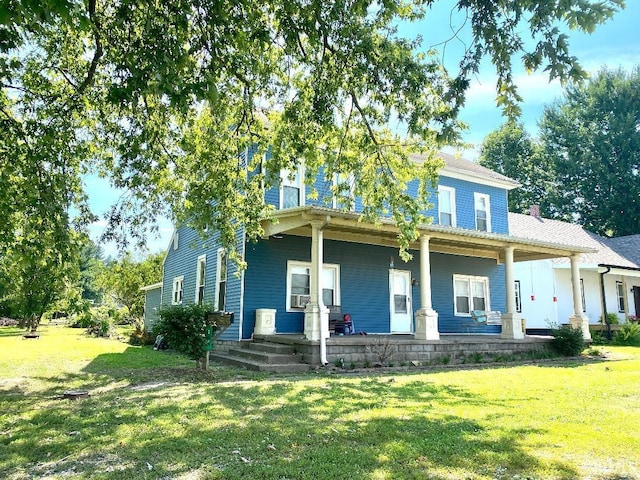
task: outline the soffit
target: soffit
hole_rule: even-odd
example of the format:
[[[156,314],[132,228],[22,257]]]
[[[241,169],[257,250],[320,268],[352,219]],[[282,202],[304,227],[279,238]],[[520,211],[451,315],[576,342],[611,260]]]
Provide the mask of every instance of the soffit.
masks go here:
[[[563,257],[581,253],[592,252],[590,248],[520,238],[507,235],[433,225],[422,225],[419,230],[421,234],[430,236],[429,247],[432,252],[494,259],[498,262],[502,262],[505,248],[509,246],[514,247],[514,261],[523,261]],[[324,239],[387,246],[397,248],[398,229],[391,220],[384,219],[378,224],[361,221],[357,213],[348,213],[321,207],[301,207],[277,212],[274,216],[277,221],[264,220],[265,238],[274,235],[290,235],[311,237],[311,221],[324,223],[323,232]],[[410,249],[419,250],[419,240],[411,244]]]

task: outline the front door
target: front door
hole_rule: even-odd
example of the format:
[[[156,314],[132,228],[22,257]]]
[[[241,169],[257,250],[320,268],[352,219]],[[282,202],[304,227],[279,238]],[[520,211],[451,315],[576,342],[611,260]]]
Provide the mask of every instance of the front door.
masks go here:
[[[411,272],[391,269],[389,274],[390,294],[390,329],[391,333],[412,333],[412,327],[411,287]]]

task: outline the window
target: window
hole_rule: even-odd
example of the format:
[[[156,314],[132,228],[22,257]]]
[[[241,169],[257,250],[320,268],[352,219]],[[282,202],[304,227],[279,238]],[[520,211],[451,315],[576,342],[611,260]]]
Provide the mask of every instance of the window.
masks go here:
[[[455,205],[455,189],[448,187],[440,186],[438,189],[439,224],[445,226],[456,226]]]
[[[218,311],[224,311],[226,304],[226,288],[228,264],[228,255],[225,249],[219,248],[217,254],[216,282],[215,303],[214,308]]]
[[[625,302],[623,284],[622,282],[616,282],[616,288],[618,303],[618,311],[621,312],[625,312]]]
[[[172,238],[172,246],[174,250],[178,250],[179,235],[177,231],[175,231]]]
[[[353,174],[336,174],[334,177],[334,185],[333,208],[343,208],[350,211],[355,211],[355,179]]]
[[[582,311],[585,312],[586,312],[586,305],[584,287],[584,282],[582,278],[581,277],[580,282],[581,299],[582,305]]]
[[[172,300],[172,304],[177,305],[182,304],[183,300],[183,290],[184,276],[174,277],[173,281]]]
[[[310,286],[311,264],[307,262],[288,261],[287,266],[287,311],[294,311],[304,309],[310,298]],[[322,272],[322,302],[324,306],[340,305],[339,284],[339,265],[324,264]]]
[[[490,206],[490,199],[488,195],[484,194],[474,193],[475,216],[476,230],[491,232]]]
[[[285,169],[281,171],[280,209],[290,208],[304,205],[304,184],[303,179],[304,177],[302,164],[300,164],[299,169],[295,172]]]
[[[521,289],[520,282],[521,281],[517,280],[513,283],[515,283],[515,294],[516,312],[520,313],[522,312],[521,295]]]
[[[489,299],[489,281],[487,277],[468,276],[460,275],[454,275],[454,292],[455,304],[454,306],[456,315],[469,316],[472,310],[480,310],[485,311],[490,310]]]
[[[204,303],[204,296],[206,272],[206,254],[205,254],[198,257],[197,263],[196,280],[195,303],[200,305]]]

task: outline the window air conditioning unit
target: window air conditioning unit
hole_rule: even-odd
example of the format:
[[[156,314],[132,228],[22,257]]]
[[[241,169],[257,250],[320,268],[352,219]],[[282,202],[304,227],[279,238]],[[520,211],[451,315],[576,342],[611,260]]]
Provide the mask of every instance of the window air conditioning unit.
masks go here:
[[[299,294],[295,295],[291,295],[291,307],[294,308],[305,308],[307,304],[308,304],[310,300],[310,296],[308,295],[304,295]]]

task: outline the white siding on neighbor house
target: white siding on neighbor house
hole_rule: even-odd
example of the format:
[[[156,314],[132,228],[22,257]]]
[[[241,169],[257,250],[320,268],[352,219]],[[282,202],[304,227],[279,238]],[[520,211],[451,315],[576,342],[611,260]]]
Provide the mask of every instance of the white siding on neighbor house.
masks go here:
[[[584,298],[586,310],[582,312],[589,318],[589,323],[599,323],[601,314],[601,301],[599,275],[597,271],[581,269],[580,275],[584,289]],[[560,268],[556,268],[555,273],[556,284],[559,288],[558,305],[558,314],[559,324],[565,324],[569,322],[569,318],[574,315],[573,306],[571,276],[571,272],[567,265]]]
[[[552,301],[556,295],[555,282],[553,274],[552,263],[549,259],[541,261],[519,262],[514,265],[514,280],[520,281],[520,287],[522,307],[521,315],[526,321],[526,328],[541,329],[547,329],[558,322],[557,302]]]

